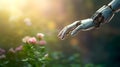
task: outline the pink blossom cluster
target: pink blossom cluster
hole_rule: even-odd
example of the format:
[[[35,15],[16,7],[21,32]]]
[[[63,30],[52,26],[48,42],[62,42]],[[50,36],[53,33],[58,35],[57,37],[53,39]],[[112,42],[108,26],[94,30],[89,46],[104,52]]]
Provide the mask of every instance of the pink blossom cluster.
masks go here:
[[[15,53],[22,50],[23,49],[23,45],[21,45],[19,46],[14,49],[15,48],[11,48],[10,47],[9,52]]]
[[[23,43],[34,44],[45,45],[46,43],[46,41],[44,39],[44,34],[42,33],[37,33],[36,37],[33,37],[27,36],[22,39]],[[38,40],[37,41],[37,39],[38,39]]]
[[[23,46],[21,45],[19,46],[14,49],[15,48],[10,48],[8,51],[8,52],[15,53],[22,50],[23,48]],[[5,53],[6,54],[7,53],[6,50],[5,50],[1,48],[0,49],[0,59],[2,59],[6,57]]]
[[[47,43],[46,42],[44,39],[44,34],[40,33],[37,33],[36,37],[33,37],[27,36],[22,39],[23,43],[30,44],[38,45],[43,46]],[[25,45],[21,45],[15,48],[10,48],[8,51],[8,52],[15,53],[22,50],[24,46]],[[6,55],[6,50],[5,50],[1,48],[0,49],[0,59],[5,58],[6,58],[6,56],[5,53]],[[45,56],[47,57],[47,53]]]

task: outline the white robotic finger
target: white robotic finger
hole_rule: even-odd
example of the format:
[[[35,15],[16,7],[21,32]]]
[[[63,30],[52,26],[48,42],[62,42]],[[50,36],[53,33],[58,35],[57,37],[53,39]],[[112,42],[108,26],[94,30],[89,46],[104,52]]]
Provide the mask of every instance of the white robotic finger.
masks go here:
[[[74,29],[78,26],[80,25],[80,21],[76,21],[71,24],[63,28],[61,32],[60,30],[60,34],[59,32],[58,36],[61,40],[65,39],[68,34]]]
[[[59,32],[58,36],[61,40],[65,39],[65,38],[67,35],[67,33],[68,35],[71,30],[71,28],[67,26],[65,27],[64,27],[60,33]]]
[[[66,36],[68,34],[66,34],[69,30],[68,26],[67,28],[66,26],[63,30],[62,34],[61,35],[61,39],[63,40]]]
[[[60,38],[63,31],[62,29],[58,35],[59,39]]]

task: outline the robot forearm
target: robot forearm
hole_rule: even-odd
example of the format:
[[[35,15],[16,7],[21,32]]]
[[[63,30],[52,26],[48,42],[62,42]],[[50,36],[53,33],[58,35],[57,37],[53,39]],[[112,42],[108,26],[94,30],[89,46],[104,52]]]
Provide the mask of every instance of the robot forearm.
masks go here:
[[[119,12],[120,10],[120,0],[114,0],[107,5],[110,6],[115,12]]]
[[[103,7],[96,11],[96,13],[92,16],[93,22],[94,24],[95,22],[95,27],[99,27],[101,24],[105,23],[110,22],[110,21],[113,17],[115,13],[120,11],[120,0],[113,0],[113,1],[108,4],[109,5],[104,5]]]

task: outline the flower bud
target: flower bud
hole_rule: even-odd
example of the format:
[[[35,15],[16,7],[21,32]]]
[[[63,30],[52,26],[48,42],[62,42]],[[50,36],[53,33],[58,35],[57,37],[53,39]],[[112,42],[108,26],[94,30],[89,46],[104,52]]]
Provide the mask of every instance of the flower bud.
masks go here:
[[[44,35],[43,33],[37,33],[37,38],[41,39],[45,36]]]
[[[4,49],[0,48],[0,55],[6,54],[5,53],[6,51]]]
[[[11,49],[10,47],[9,52],[13,53],[17,52],[12,48]]]
[[[44,57],[46,58],[50,55],[47,54],[45,54]]]
[[[39,40],[39,45],[45,45],[46,43],[46,41],[45,40],[41,40],[40,42]]]
[[[23,46],[21,45],[17,47],[16,46],[15,51],[21,51],[23,48]]]

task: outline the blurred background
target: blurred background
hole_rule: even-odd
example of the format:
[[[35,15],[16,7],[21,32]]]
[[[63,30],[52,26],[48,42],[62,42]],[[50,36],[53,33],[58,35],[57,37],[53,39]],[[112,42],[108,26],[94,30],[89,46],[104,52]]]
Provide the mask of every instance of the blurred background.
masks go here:
[[[112,0],[0,0],[0,48],[8,49],[12,47],[16,47],[22,43],[22,38],[25,36],[33,36],[40,32],[46,34],[45,38],[47,42],[47,49],[50,55],[50,62],[48,63],[48,67],[78,67],[86,65],[86,67],[94,67],[92,66],[99,67],[119,67],[120,63],[120,36],[120,13],[117,13],[110,23],[106,24],[102,26],[98,29],[84,32],[80,32],[77,36],[73,37],[69,37],[65,40],[61,40],[57,38],[57,35],[62,28],[68,24],[69,24],[77,20],[80,20],[88,18],[92,16],[95,11],[104,5],[109,3]]]

